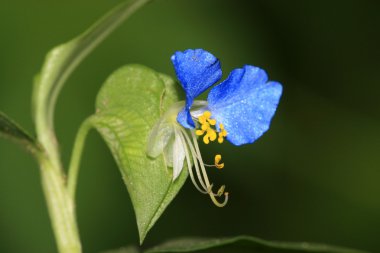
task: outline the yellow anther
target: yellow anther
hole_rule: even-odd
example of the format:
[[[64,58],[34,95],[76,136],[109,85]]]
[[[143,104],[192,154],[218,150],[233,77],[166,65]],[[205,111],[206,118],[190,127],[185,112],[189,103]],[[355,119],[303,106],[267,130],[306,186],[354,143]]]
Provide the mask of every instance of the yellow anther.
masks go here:
[[[209,124],[213,126],[216,125],[216,120],[214,119],[209,119],[207,120]]]
[[[214,130],[210,128],[208,128],[207,133],[208,137],[209,135],[210,141],[215,141],[216,137],[217,137],[217,135],[215,131],[216,130]]]
[[[218,143],[220,143],[220,144],[224,142],[224,137],[228,136],[227,135],[227,131],[224,128],[224,126],[221,122],[219,125],[220,131],[218,133]]]
[[[225,129],[223,124],[221,122],[219,125],[220,129],[220,132],[224,138],[225,137],[227,136],[227,131]]]
[[[211,112],[209,111],[205,111],[203,114],[203,116],[207,119],[209,119],[211,116]]]
[[[224,130],[221,129],[221,132],[218,133],[218,141],[220,144],[223,143],[224,139],[224,137],[228,136],[227,135],[227,134],[226,130],[222,129]]]
[[[215,155],[215,159],[213,160],[215,160],[215,164],[216,168],[221,169],[224,167],[224,163],[220,163],[221,159],[221,155],[220,154],[216,154],[218,155]]]
[[[220,163],[222,164],[216,164],[216,168],[220,169],[220,170],[224,168],[224,163]]]
[[[210,127],[209,123],[205,122],[207,123],[205,123],[201,125],[201,129],[204,131],[208,130]]]
[[[204,135],[203,140],[203,141],[205,144],[209,144],[209,137],[208,134]]]
[[[200,124],[202,124],[206,123],[206,118],[202,115],[198,117],[198,120]]]
[[[195,132],[197,136],[200,136],[204,134],[204,131],[200,130],[196,130]]]

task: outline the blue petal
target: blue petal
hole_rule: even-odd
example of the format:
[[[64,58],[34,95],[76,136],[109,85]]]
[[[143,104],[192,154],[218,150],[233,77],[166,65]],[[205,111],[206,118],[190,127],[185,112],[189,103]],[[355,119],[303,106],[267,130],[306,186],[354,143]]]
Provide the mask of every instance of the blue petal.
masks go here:
[[[179,122],[183,127],[188,128],[195,128],[195,124],[191,117],[190,110],[193,100],[186,99],[186,104],[184,108],[178,113],[177,118],[177,122]]]
[[[186,105],[183,111],[179,114],[177,119],[184,127],[193,128],[194,124],[189,111],[194,99],[216,82],[220,80],[222,73],[219,60],[210,53],[202,49],[188,49],[183,52],[177,51],[171,58],[177,76],[186,94]]]
[[[214,87],[210,92],[208,98],[208,106],[212,114],[212,117],[216,119],[218,123],[222,123],[227,131],[227,140],[236,145],[240,145],[253,142],[263,135],[269,128],[271,120],[274,115],[282,93],[282,87],[280,83],[276,82],[268,82],[268,77],[264,70],[257,67],[247,65],[240,69],[236,69],[232,71],[227,79],[220,84]]]

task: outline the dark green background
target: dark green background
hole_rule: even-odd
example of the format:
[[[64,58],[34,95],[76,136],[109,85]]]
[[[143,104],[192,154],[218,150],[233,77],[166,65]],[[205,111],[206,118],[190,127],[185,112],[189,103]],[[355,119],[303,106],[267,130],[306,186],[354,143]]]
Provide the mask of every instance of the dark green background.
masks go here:
[[[174,237],[191,235],[204,236],[220,236],[247,234],[275,240],[324,242],[369,250],[377,252],[380,247],[380,80],[379,76],[380,64],[380,8],[376,1],[285,1],[157,0],[136,14],[93,53],[76,71],[63,90],[57,105],[56,126],[64,161],[68,162],[76,130],[83,119],[94,111],[95,96],[102,83],[113,70],[126,63],[140,63],[174,76],[169,56],[176,50],[191,48],[205,48],[220,58],[225,76],[234,68],[247,64],[260,66],[267,70],[272,80],[280,81],[284,87],[284,93],[270,131],[254,144],[240,147],[230,145],[202,147],[207,161],[217,152],[223,153],[226,169],[211,174],[214,182],[226,184],[231,196],[228,206],[222,209],[216,208],[207,197],[198,193],[189,181],[149,234],[144,245],[149,246]],[[33,129],[30,104],[33,77],[39,70],[47,51],[54,46],[70,39],[83,31],[99,17],[120,1],[113,0],[89,1],[1,0],[0,5],[0,108],[29,130]],[[114,161],[100,137],[94,132],[89,136],[80,173],[77,204],[79,224],[85,252],[95,252],[138,242],[137,229],[130,201]],[[55,246],[40,185],[38,168],[35,162],[19,148],[0,140],[0,252],[55,252]]]

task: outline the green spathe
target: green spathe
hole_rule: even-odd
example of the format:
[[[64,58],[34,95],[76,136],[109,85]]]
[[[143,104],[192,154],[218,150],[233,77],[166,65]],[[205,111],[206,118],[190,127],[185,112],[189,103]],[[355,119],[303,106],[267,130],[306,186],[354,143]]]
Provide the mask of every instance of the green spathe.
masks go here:
[[[146,67],[138,65],[128,65],[117,70],[109,77],[99,92],[96,103],[96,113],[90,121],[102,136],[111,150],[121,172],[131,198],[136,215],[140,238],[141,242],[168,205],[178,192],[187,178],[188,172],[184,169],[178,179],[173,181],[172,169],[168,168],[162,156],[152,159],[146,155],[146,144],[150,131],[168,105],[178,100],[175,90],[174,83],[169,77],[161,75]]]

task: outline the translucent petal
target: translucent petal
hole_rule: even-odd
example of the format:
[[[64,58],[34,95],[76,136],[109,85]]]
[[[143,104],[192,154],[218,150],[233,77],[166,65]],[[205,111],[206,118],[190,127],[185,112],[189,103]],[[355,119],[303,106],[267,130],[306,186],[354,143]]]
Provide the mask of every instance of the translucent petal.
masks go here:
[[[187,144],[183,143],[181,136],[180,137],[181,133],[180,130],[176,129],[175,132],[175,138],[173,146],[173,181],[179,176],[183,168],[184,161],[186,153],[184,144],[185,145]]]
[[[151,131],[148,138],[147,143],[146,151],[147,155],[153,158],[157,157],[159,155],[164,152],[166,148],[170,141],[174,142],[174,129],[177,124],[176,118],[179,111],[183,108],[184,102],[180,101],[170,106],[170,107],[160,119],[154,126]],[[167,161],[170,163],[170,160]]]
[[[174,134],[174,129],[173,124],[167,121],[165,117],[159,120],[159,121],[152,129],[148,138],[146,151],[147,155],[153,158],[155,158],[163,152],[165,147],[167,146],[169,141],[172,137]]]
[[[169,140],[167,145],[165,147],[163,152],[165,161],[167,167],[173,167],[173,149],[175,137],[175,135],[172,135]]]
[[[259,138],[265,132],[269,129],[271,120],[277,108],[282,92],[282,87],[280,83],[276,82],[267,82],[268,78],[264,70],[253,66],[246,65],[242,68],[233,70],[227,79],[220,84],[214,87],[210,92],[208,98],[208,106],[213,116],[218,122],[223,124],[227,132],[227,140],[236,145],[240,145],[253,142]]]
[[[194,99],[216,82],[220,80],[222,73],[219,60],[210,53],[202,49],[189,49],[182,52],[177,51],[171,58],[177,76],[186,94],[186,104],[184,110],[180,112],[177,119],[180,124],[187,128],[194,128],[195,126],[189,112]]]

